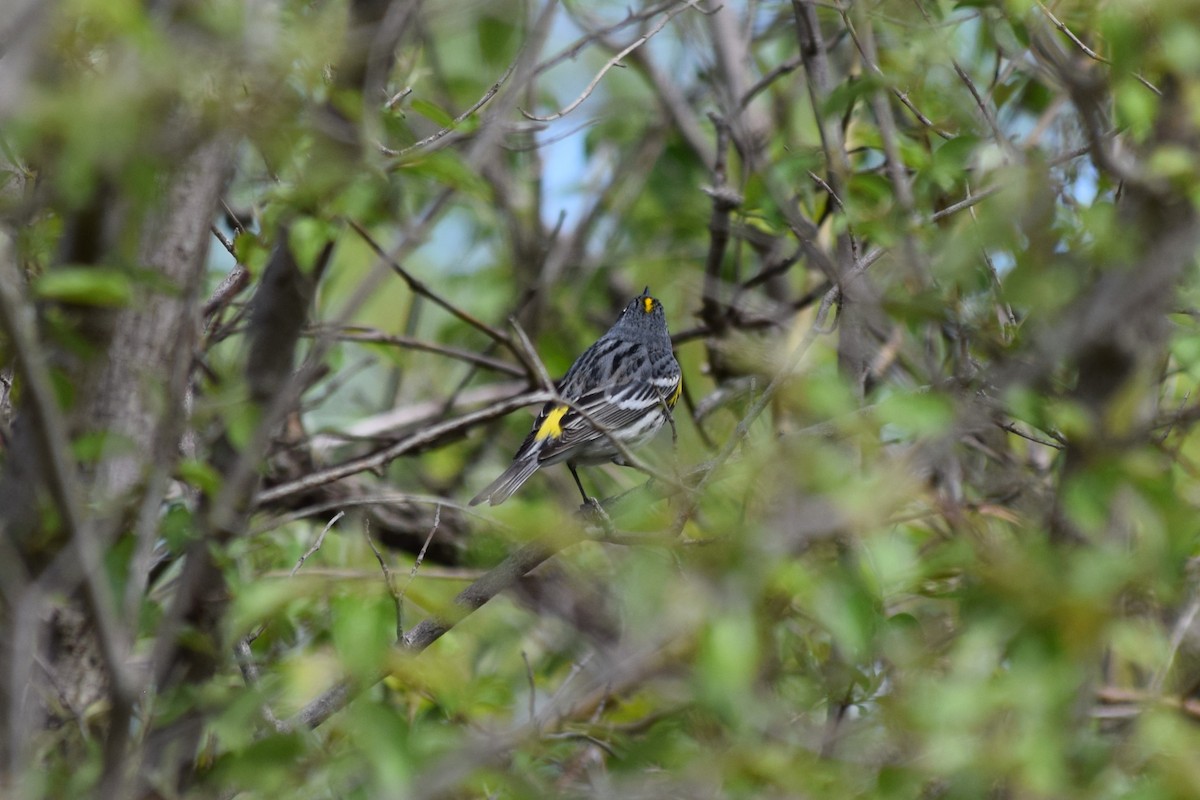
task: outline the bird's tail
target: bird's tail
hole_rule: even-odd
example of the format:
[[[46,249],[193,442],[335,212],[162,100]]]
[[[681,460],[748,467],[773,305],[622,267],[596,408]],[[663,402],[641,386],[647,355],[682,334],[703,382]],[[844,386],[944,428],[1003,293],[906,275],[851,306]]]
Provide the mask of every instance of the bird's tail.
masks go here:
[[[469,501],[469,505],[473,506],[487,500],[491,506],[496,506],[508,499],[539,467],[537,454],[533,453],[525,458],[513,462],[507,469],[482,491]]]

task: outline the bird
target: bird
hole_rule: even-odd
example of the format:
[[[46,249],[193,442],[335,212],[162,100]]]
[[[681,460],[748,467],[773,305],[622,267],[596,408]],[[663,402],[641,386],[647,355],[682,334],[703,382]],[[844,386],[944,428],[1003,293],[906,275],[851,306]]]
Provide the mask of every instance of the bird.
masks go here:
[[[611,462],[625,466],[623,454],[648,442],[667,421],[682,392],[682,371],[674,355],[662,302],[650,295],[648,285],[641,295],[629,301],[612,327],[577,359],[557,385],[559,398],[546,403],[507,469],[468,503],[473,506],[487,500],[492,507],[504,502],[540,468],[565,461],[586,505],[594,503],[584,489],[575,467]],[[615,445],[613,439],[620,441],[624,448]]]

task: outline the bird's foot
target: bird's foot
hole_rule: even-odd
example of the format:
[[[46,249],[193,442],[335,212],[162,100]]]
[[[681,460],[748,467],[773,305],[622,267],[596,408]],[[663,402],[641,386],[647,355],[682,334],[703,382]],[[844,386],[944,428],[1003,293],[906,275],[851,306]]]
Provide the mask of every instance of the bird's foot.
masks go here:
[[[601,527],[602,527],[607,534],[612,535],[615,531],[615,526],[607,512],[598,499],[589,496],[584,503],[580,505],[579,513],[585,517],[589,517]]]

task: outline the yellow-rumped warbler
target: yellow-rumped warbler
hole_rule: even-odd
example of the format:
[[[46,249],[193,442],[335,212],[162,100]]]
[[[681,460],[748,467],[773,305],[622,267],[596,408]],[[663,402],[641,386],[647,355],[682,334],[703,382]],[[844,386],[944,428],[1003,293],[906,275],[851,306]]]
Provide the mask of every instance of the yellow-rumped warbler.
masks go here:
[[[682,391],[682,374],[673,352],[662,304],[648,294],[648,287],[625,307],[616,323],[575,361],[557,387],[566,404],[553,401],[546,403],[508,469],[469,502],[472,506],[486,500],[494,506],[509,498],[539,467],[566,461],[585,502],[590,502],[576,471],[576,466],[610,462],[625,464],[614,438],[631,450],[649,441],[667,420]]]

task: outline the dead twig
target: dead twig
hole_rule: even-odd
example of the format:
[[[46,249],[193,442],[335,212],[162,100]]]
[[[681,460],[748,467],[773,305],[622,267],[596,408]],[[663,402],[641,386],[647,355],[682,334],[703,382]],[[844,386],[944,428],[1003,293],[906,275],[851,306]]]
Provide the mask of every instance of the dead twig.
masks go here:
[[[329,530],[345,515],[345,511],[339,511],[324,527],[313,544],[302,554],[290,572],[290,576],[294,576],[304,564],[307,559],[320,549]]]
[[[668,22],[676,16],[686,10],[695,7],[697,0],[690,1],[667,12],[657,24],[644,34],[613,56],[599,71],[580,95],[573,101],[557,112],[544,116],[535,115],[521,108],[521,113],[528,119],[540,122],[551,122],[561,118],[572,112],[590,96],[604,76],[609,70],[618,65],[621,60],[647,42],[665,27]]]
[[[498,94],[503,85],[513,73],[520,62],[522,53],[518,55],[503,73],[478,100],[453,119],[451,124],[410,145],[396,150],[380,145],[380,149],[387,155],[395,157],[402,157],[418,150],[425,150],[449,134],[457,130],[459,126],[479,110]],[[400,96],[389,100],[388,107],[399,100]]]
[[[376,545],[370,531],[370,519],[364,516],[363,525],[364,536],[374,555],[382,572],[388,592],[393,602],[396,618],[396,630],[397,642],[403,638],[402,600],[402,592],[398,593],[394,582],[393,575],[383,555]],[[440,505],[437,510],[440,514]]]
[[[299,493],[305,492],[348,476],[371,470],[378,470],[400,456],[427,446],[446,437],[462,435],[475,426],[499,417],[524,406],[548,401],[555,398],[550,393],[540,391],[520,394],[476,411],[439,423],[430,425],[387,447],[366,455],[306,475],[293,481],[260,491],[253,501],[256,507]]]
[[[397,595],[389,580],[389,585],[396,603],[397,613],[397,630],[398,640],[404,637],[401,620],[402,603],[410,585],[415,578],[423,563],[429,547],[440,526],[442,505],[436,505],[434,515],[434,520],[426,538],[416,557],[406,582]]]

